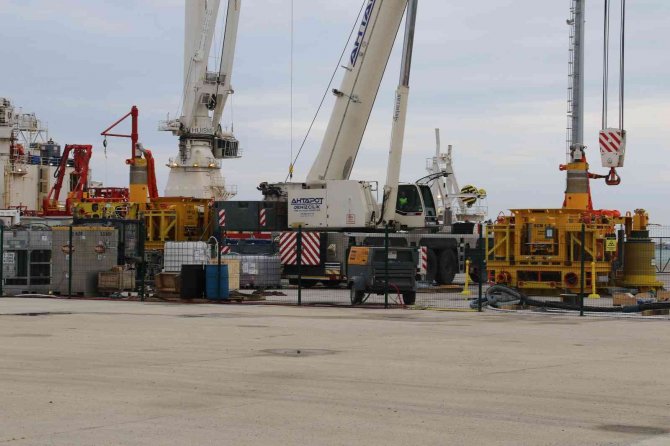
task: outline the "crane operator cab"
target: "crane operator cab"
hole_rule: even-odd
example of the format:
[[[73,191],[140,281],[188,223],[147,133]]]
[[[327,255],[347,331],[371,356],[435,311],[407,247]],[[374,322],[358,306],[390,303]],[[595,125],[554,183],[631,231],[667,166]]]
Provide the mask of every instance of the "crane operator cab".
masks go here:
[[[436,207],[430,187],[426,185],[408,184],[402,184],[398,186],[398,192],[396,204],[396,220],[403,229],[411,228],[434,227],[438,226],[438,221]]]

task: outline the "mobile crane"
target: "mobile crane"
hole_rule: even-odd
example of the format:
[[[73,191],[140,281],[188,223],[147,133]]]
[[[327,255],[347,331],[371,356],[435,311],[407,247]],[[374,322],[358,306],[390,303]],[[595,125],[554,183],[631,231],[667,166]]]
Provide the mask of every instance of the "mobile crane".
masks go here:
[[[414,0],[369,0],[363,11],[363,16],[340,88],[334,89],[335,103],[319,152],[304,183],[264,183],[259,187],[267,200],[287,201],[288,205],[288,226],[310,229],[335,230],[373,230],[388,226],[399,229],[436,228],[438,223],[435,203],[429,186],[424,184],[399,184],[399,178],[409,94],[409,84],[418,1]],[[400,77],[395,96],[391,137],[386,179],[381,203],[374,197],[375,185],[372,181],[351,180],[350,176],[404,13],[407,8],[407,14]],[[396,206],[398,195],[403,197],[402,206]]]
[[[182,196],[203,199],[226,200],[234,195],[233,188],[227,188],[221,174],[221,159],[240,158],[239,142],[232,133],[223,130],[220,123],[228,97],[233,93],[231,79],[242,0],[229,0],[228,5],[223,46],[218,71],[208,71],[208,62],[214,36],[220,0],[186,0],[185,7],[184,84],[181,114],[177,119],[167,120],[159,124],[159,130],[170,131],[179,138],[178,155],[168,161],[170,170],[165,195],[172,197]]]
[[[335,285],[347,280],[345,268],[348,251],[351,245],[380,243],[384,239],[380,232],[388,227],[393,246],[413,246],[421,249],[427,265],[425,276],[428,281],[450,285],[456,273],[464,271],[465,250],[475,245],[477,237],[470,226],[470,233],[452,234],[441,231],[430,183],[448,173],[438,172],[413,184],[399,184],[399,178],[409,94],[409,84],[418,0],[368,0],[364,5],[360,24],[348,59],[340,88],[333,90],[335,102],[320,150],[304,182],[263,183],[258,187],[264,197],[264,202],[216,202],[216,209],[219,214],[219,232],[226,243],[226,231],[283,231],[300,228],[309,232],[302,240],[310,244],[311,256],[303,256],[302,275],[305,286],[318,282]],[[407,11],[399,82],[395,94],[392,128],[386,179],[380,204],[375,197],[376,185],[373,181],[350,179],[351,173],[405,11]],[[279,245],[285,277],[296,280],[295,232],[282,232]]]

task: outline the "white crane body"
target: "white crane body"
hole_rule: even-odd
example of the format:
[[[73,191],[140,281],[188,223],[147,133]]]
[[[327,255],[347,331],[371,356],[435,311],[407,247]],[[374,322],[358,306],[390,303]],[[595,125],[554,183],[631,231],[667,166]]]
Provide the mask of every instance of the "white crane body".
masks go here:
[[[411,228],[422,228],[428,224],[437,223],[432,196],[428,186],[400,185],[399,180],[409,93],[409,78],[418,0],[398,0],[368,0],[340,89],[334,91],[336,100],[320,150],[305,183],[282,183],[261,187],[267,199],[288,200],[288,221],[290,226],[297,227],[343,230],[374,229],[384,225]],[[376,182],[351,180],[350,176],[404,13],[408,9],[400,80],[395,96],[392,131],[386,181],[380,206],[375,195],[377,188]],[[411,197],[409,205],[403,209],[395,209],[399,189]]]
[[[212,46],[220,4],[220,0],[186,0],[185,16],[184,63],[184,87],[181,113],[178,119],[169,120],[161,124],[160,129],[170,131],[180,138],[178,156],[170,159],[168,166],[170,170],[165,195],[170,196],[183,196],[221,200],[228,199],[233,195],[231,190],[227,189],[221,173],[221,159],[238,158],[238,142],[231,132],[223,132],[220,123],[227,98],[232,93],[231,80],[241,5],[241,0],[228,0],[225,35],[220,65],[216,71],[208,71],[209,56]]]

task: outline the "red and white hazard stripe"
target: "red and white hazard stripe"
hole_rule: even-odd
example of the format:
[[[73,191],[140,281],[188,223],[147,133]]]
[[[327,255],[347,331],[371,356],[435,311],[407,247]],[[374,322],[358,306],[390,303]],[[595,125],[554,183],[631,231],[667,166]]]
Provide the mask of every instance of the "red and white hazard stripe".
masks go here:
[[[219,221],[219,226],[221,227],[225,227],[226,223],[226,213],[224,209],[220,209],[218,213]]]
[[[321,264],[320,255],[320,234],[312,232],[302,232],[302,265],[311,266],[317,266]],[[283,232],[280,237],[279,247],[281,263],[285,265],[297,265],[297,232]]]
[[[220,251],[221,251],[221,255],[226,255],[230,253],[231,251],[231,247],[226,245],[222,245]]]
[[[428,262],[428,248],[425,246],[421,246],[420,248],[419,263],[419,274],[424,276],[427,272]]]
[[[623,167],[626,143],[626,135],[624,130],[615,128],[608,128],[600,131],[599,136],[599,141],[602,163],[603,167]]]
[[[608,153],[620,153],[624,140],[623,131],[620,129],[605,129],[600,132],[599,138],[601,153],[605,152]]]
[[[259,218],[259,224],[261,227],[265,227],[267,223],[267,214],[266,216],[267,210],[263,208],[264,209],[260,209]]]

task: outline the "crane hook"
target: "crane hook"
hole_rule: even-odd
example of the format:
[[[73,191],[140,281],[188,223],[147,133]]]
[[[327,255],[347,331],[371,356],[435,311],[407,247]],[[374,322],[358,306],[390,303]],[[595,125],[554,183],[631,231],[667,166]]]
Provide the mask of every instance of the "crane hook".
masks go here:
[[[611,168],[611,169],[608,175],[605,180],[606,184],[609,186],[615,186],[620,184],[621,182],[621,178],[617,173],[615,168]]]

